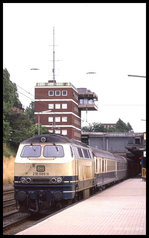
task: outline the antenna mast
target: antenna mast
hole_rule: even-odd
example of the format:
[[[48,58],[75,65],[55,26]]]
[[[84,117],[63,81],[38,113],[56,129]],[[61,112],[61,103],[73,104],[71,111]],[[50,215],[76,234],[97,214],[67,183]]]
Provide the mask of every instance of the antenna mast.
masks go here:
[[[53,81],[56,82],[55,77],[55,30],[53,26],[53,70],[52,68],[53,76]]]

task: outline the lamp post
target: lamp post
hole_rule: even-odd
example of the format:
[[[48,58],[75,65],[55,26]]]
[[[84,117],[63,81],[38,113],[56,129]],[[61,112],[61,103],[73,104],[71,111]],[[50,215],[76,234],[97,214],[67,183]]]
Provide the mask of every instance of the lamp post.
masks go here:
[[[40,135],[40,114],[43,113],[51,112],[53,110],[46,110],[48,111],[44,111],[38,112],[38,135]]]
[[[138,75],[127,75],[130,77],[137,77],[146,78],[146,76]]]

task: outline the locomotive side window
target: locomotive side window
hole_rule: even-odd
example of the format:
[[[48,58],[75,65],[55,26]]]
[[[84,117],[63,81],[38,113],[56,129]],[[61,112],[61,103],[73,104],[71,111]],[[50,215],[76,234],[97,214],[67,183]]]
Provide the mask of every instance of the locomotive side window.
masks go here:
[[[64,153],[63,146],[59,145],[46,145],[44,148],[44,149],[43,153],[44,157],[64,157]]]
[[[78,158],[79,156],[77,148],[78,147],[72,146],[73,152],[75,158]]]
[[[21,157],[40,157],[41,153],[41,146],[39,145],[25,145],[22,150],[21,155]]]
[[[90,158],[87,150],[85,149],[83,149],[84,157],[86,158]]]
[[[83,154],[81,148],[78,148],[79,157],[82,158],[83,158]]]

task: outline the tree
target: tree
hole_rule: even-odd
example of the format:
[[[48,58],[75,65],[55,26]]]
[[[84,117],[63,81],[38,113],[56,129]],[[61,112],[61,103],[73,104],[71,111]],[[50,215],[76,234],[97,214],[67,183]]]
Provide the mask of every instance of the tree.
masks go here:
[[[114,127],[112,128],[104,128],[104,125],[100,123],[95,122],[91,124],[89,124],[89,126],[82,127],[83,132],[84,131],[93,132],[128,132],[132,130],[132,128],[129,122],[127,124],[125,123],[120,119],[119,119],[116,124],[115,129]]]
[[[133,131],[133,129],[129,122],[128,121],[127,126],[129,132],[132,131]]]
[[[18,97],[17,88],[15,83],[12,83],[11,79],[10,81],[10,75],[7,69],[4,69],[3,72],[3,101],[9,105],[11,107],[15,106],[17,107],[20,103],[21,105],[21,103]]]
[[[34,122],[34,102],[31,102],[29,106],[26,108],[25,112],[28,117],[32,122],[33,124]]]
[[[116,124],[116,131],[119,132],[127,132],[128,130],[127,125],[120,119],[119,119]]]

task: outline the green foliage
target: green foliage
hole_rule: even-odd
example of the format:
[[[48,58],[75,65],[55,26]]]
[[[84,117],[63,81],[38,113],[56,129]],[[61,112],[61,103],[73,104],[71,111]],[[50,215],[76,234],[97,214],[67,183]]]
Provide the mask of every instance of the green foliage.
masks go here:
[[[4,69],[3,72],[3,101],[9,105],[11,107],[15,106],[17,107],[20,103],[21,105],[21,103],[18,98],[17,88],[15,83],[12,83],[10,79],[10,75],[8,71],[6,70],[8,69]]]
[[[7,157],[13,156],[14,158],[16,155],[17,150],[14,149],[14,148],[7,144],[6,146],[6,143],[3,143],[3,155]]]
[[[30,134],[31,136],[30,137],[37,135],[38,135],[38,124],[36,123],[37,124],[33,124],[31,128]],[[44,126],[40,125],[40,134],[48,134],[49,132]]]
[[[89,126],[82,127],[82,130],[88,132],[129,132],[133,130],[129,122],[127,123],[128,124],[124,123],[120,118],[117,122],[115,127],[109,128],[104,128],[104,125],[103,124],[94,122],[95,123],[89,124]]]
[[[31,121],[26,117],[25,113],[21,112],[16,112],[12,111],[7,114],[7,121],[9,121],[11,129],[10,134],[11,134],[9,139],[9,143],[15,147],[18,147],[19,143],[25,139],[27,139],[30,131],[30,129],[29,129],[32,125]]]
[[[31,102],[29,106],[26,108],[25,112],[27,116],[32,122],[33,124],[34,122],[34,102]]]
[[[12,83],[10,79],[10,75],[6,68],[3,71],[3,142],[17,150],[19,144],[24,140],[30,137],[32,137],[38,134],[38,126],[34,124],[34,104],[32,101],[31,103],[24,112],[20,110],[16,111],[13,110],[13,107],[18,107],[19,109],[20,104],[21,104],[18,98],[18,96],[16,84]],[[47,129],[42,126],[40,128],[40,133],[49,133]],[[5,152],[5,153],[8,157],[9,153],[10,152],[6,151]]]

